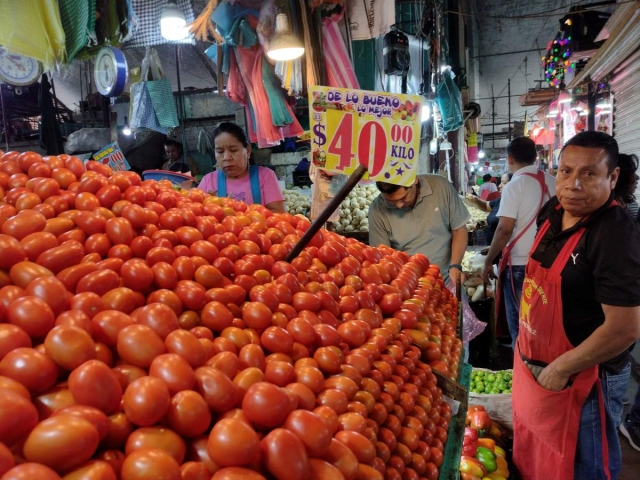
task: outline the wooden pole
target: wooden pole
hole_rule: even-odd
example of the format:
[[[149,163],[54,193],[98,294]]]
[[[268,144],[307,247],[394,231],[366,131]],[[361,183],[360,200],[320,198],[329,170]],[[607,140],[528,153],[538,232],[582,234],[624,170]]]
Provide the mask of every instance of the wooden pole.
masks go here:
[[[285,259],[285,261],[290,262],[297,257],[326,222],[333,213],[341,204],[351,191],[363,177],[367,171],[366,166],[360,165],[351,175],[343,186],[302,237]]]

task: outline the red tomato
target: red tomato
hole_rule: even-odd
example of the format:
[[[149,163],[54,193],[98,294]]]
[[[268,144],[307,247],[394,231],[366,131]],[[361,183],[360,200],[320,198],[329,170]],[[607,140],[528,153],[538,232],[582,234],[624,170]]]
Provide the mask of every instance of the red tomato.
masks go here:
[[[239,466],[246,465],[258,460],[260,453],[260,441],[258,436],[252,426],[242,420],[229,418],[220,420],[215,424],[208,438],[207,448],[209,455],[213,461],[222,466]]]
[[[168,429],[161,427],[145,427],[134,431],[128,438],[125,447],[125,454],[129,455],[135,451],[140,449],[149,448],[162,450],[168,453],[175,459],[178,464],[182,463],[186,454],[186,445],[183,439],[176,433]]]
[[[108,414],[114,413],[120,406],[122,398],[122,388],[115,373],[105,364],[97,360],[89,360],[77,368],[70,374],[68,382],[69,389],[78,403],[96,408]]]
[[[182,480],[182,476],[179,465],[176,461],[170,454],[163,450],[155,448],[142,448],[134,451],[126,457],[122,466],[121,477],[122,480],[144,480],[152,478],[160,480]]]
[[[117,351],[122,358],[129,363],[144,368],[148,368],[157,356],[165,353],[166,349],[163,341],[156,333],[153,329],[145,325],[134,324],[126,327],[119,332],[117,342]]]
[[[139,426],[150,426],[158,422],[167,413],[170,402],[170,396],[169,391],[165,383],[161,380],[157,378],[147,376],[133,381],[127,388],[124,394],[123,399],[124,411],[130,421]]]
[[[85,362],[96,358],[95,345],[90,335],[85,331],[80,328],[72,326],[55,326],[47,335],[44,342],[45,350],[48,356],[62,368],[69,371],[73,370],[81,365]]]
[[[37,463],[23,463],[12,468],[1,478],[4,480],[28,480],[32,479],[45,480],[60,480],[61,478],[55,471],[44,465]]]
[[[57,368],[54,362],[47,356],[35,349],[29,348],[16,348],[7,354],[0,362],[0,375],[5,376],[17,381],[23,385],[33,394],[44,392],[54,385],[58,374]]]
[[[60,415],[45,420],[36,426],[27,438],[23,448],[24,457],[29,461],[41,463],[59,471],[67,470],[88,460],[96,451],[99,441],[99,435],[92,423],[80,417],[67,415]]]
[[[187,437],[194,437],[202,434],[209,429],[211,422],[211,415],[208,405],[202,396],[194,391],[187,390],[176,393],[172,398],[166,418],[169,426],[180,435]]]
[[[230,379],[222,371],[212,367],[205,366],[195,370],[196,386],[196,391],[201,394],[212,411],[219,413],[229,410],[237,401],[237,388]]]
[[[302,442],[291,432],[282,428],[277,428],[264,437],[261,442],[262,457],[266,468],[276,477],[283,480],[304,480],[309,478],[310,474],[309,470],[310,468],[308,455]]]
[[[313,457],[321,457],[326,453],[330,446],[331,442],[331,433],[329,428],[325,421],[315,413],[304,410],[294,410],[287,418],[284,424],[284,428],[293,432],[304,444],[308,454]]]
[[[38,413],[30,398],[26,398],[15,391],[2,387],[0,390],[0,441],[6,445],[11,447],[34,428],[38,422]]]
[[[186,360],[179,356],[178,354],[166,354],[160,355],[153,360],[149,369],[149,375],[160,379],[164,381],[172,395],[184,390],[191,390],[195,385],[195,378],[193,370]]]

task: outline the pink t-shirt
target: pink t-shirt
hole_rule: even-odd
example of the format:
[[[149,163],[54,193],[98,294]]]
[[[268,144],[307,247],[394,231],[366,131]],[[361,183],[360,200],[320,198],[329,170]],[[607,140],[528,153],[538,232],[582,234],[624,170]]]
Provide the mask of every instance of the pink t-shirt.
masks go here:
[[[273,202],[284,201],[284,197],[280,188],[276,175],[271,169],[263,167],[258,167],[259,171],[259,177],[262,202],[265,206]],[[227,196],[236,200],[242,201],[248,204],[254,203],[251,191],[250,176],[246,175],[245,177],[235,180],[231,179],[227,179]],[[208,193],[216,194],[218,187],[218,171],[213,171],[202,178],[198,188]]]

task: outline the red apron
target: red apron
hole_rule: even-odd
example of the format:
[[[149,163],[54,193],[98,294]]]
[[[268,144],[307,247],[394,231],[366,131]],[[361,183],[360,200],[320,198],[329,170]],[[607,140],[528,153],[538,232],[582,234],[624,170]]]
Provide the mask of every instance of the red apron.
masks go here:
[[[511,288],[515,291],[515,286],[513,283],[513,276],[511,276],[511,285],[503,286],[501,280],[502,273],[507,268],[511,269],[511,252],[517,243],[532,226],[536,220],[537,212],[520,233],[503,249],[501,258],[498,264],[498,283],[495,294],[496,320],[496,334],[499,336],[503,334],[509,333],[506,320],[506,310],[501,307],[503,299],[502,296],[502,287]],[[541,196],[537,211],[538,213],[544,203],[545,197],[550,198],[550,193],[546,184],[544,173],[539,170],[536,174],[528,173],[522,174],[533,178],[538,181],[541,188]]]
[[[600,409],[604,466],[608,478],[608,450],[606,438],[604,405],[597,365],[574,376],[571,385],[559,392],[550,391],[540,386],[521,357],[548,364],[564,353],[574,348],[566,336],[563,324],[561,289],[561,273],[586,229],[580,228],[569,239],[549,270],[544,268],[530,256],[523,288],[519,319],[519,332],[514,362],[513,387],[512,401],[513,405],[514,433],[513,459],[524,480],[569,480],[574,478],[574,462],[582,407],[594,384],[598,387]],[[539,231],[531,251],[534,252],[550,225],[548,220]]]

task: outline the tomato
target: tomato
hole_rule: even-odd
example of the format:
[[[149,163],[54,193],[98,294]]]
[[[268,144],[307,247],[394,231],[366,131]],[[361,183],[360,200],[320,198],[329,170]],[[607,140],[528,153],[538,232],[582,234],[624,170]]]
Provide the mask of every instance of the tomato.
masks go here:
[[[194,369],[202,366],[207,359],[202,345],[198,342],[198,338],[193,333],[183,330],[175,330],[168,335],[165,339],[165,344],[167,352],[177,354],[184,358]]]
[[[167,452],[175,459],[178,464],[182,463],[186,454],[186,445],[184,441],[178,434],[168,429],[160,427],[145,427],[137,430],[132,433],[127,440],[125,447],[125,451],[126,455],[130,455],[134,451],[146,448],[160,449]]]
[[[104,270],[98,270],[87,274],[79,280],[76,289],[76,293],[90,292],[95,293],[101,296],[120,285],[120,279],[118,274],[111,270],[106,269]]]
[[[152,362],[149,369],[149,375],[160,379],[164,381],[172,395],[184,390],[191,390],[195,385],[195,376],[193,370],[186,360],[176,354],[169,353],[157,356]]]
[[[209,455],[213,461],[222,466],[239,466],[248,464],[254,462],[259,458],[260,450],[260,441],[258,436],[252,426],[242,420],[230,418],[226,418],[218,421],[214,426],[208,438],[207,448]]]
[[[35,349],[22,347],[24,348],[17,348],[8,353],[0,362],[0,375],[8,377],[19,382],[23,385],[33,394],[41,393],[53,386],[57,378],[58,372],[55,363],[47,356]]]
[[[80,328],[72,326],[55,326],[47,335],[44,342],[46,354],[62,368],[68,370],[73,370],[81,365],[85,362],[96,358],[95,345],[90,335],[85,331]]]
[[[267,469],[270,472],[276,477],[283,480],[305,480],[309,478],[310,474],[310,468],[308,455],[302,442],[291,432],[282,428],[278,428],[273,430],[261,440],[261,446],[262,458]]]
[[[145,325],[151,328],[163,339],[164,339],[173,331],[179,328],[178,320],[175,312],[168,306],[162,303],[156,302],[150,303],[139,309],[136,319],[138,324]]]
[[[272,352],[279,352],[286,353],[290,352],[293,347],[294,338],[288,331],[281,327],[272,326],[265,329],[261,336],[261,343],[263,347]]]
[[[265,305],[258,302],[248,302],[243,306],[242,313],[242,319],[248,327],[257,330],[262,330],[271,325],[271,310]]]
[[[2,224],[2,233],[20,240],[32,233],[43,231],[45,228],[47,220],[45,216],[33,210],[25,210],[10,218]]]
[[[195,437],[202,434],[209,429],[211,422],[211,415],[208,405],[202,396],[195,391],[185,390],[176,394],[172,397],[166,418],[169,426],[180,435],[186,437]]]
[[[237,390],[230,378],[225,375],[222,371],[212,367],[205,366],[195,370],[196,386],[196,390],[205,400],[212,411],[219,413],[229,410],[237,401]]]
[[[108,414],[112,414],[120,407],[120,403],[122,399],[122,388],[115,373],[105,364],[97,360],[89,360],[78,367],[70,374],[68,382],[69,389],[78,403],[96,408]]]
[[[21,328],[17,326],[8,324],[0,323],[0,361],[10,352],[15,349],[22,347],[31,348],[32,346],[32,341],[28,334]]]
[[[166,352],[166,349],[163,341],[150,326],[135,324],[123,328],[118,335],[117,342],[117,350],[120,356],[127,362],[142,368],[148,368],[156,357]]]
[[[37,463],[32,463],[28,462],[16,466],[10,469],[2,478],[4,480],[28,480],[32,479],[45,480],[60,480],[61,478],[55,471],[44,465]]]
[[[156,448],[142,448],[134,451],[126,457],[123,464],[120,478],[123,480],[144,480],[152,478],[159,480],[182,480],[182,476],[178,462],[166,451]]]
[[[182,480],[211,480],[211,473],[207,467],[203,462],[187,462],[181,465],[181,470]]]
[[[358,475],[358,460],[356,456],[346,445],[334,438],[331,442],[330,446],[324,457],[326,461],[335,467],[343,474],[345,479],[355,479]]]
[[[331,443],[331,433],[327,424],[321,417],[314,413],[304,410],[294,410],[287,418],[284,424],[284,428],[293,432],[304,444],[308,454],[313,457],[322,457],[328,449]]]
[[[150,426],[158,422],[167,413],[170,402],[170,396],[168,388],[162,380],[153,377],[145,376],[134,381],[128,386],[123,396],[124,411],[130,421],[139,426]]]
[[[99,441],[99,435],[92,423],[80,417],[68,415],[59,415],[45,420],[36,426],[28,436],[23,448],[23,453],[26,460],[44,464],[58,471],[67,470],[82,463],[90,458],[96,451]]]
[[[337,479],[344,478],[340,470],[328,462],[324,460],[317,458],[312,458],[309,460],[310,470],[310,480],[324,480]]]
[[[115,245],[120,244],[129,245],[134,237],[134,233],[132,225],[127,218],[117,217],[109,219],[106,223],[105,232],[114,246]]]
[[[10,447],[20,440],[34,428],[38,422],[38,413],[30,398],[26,398],[17,392],[5,387],[0,387],[0,442]]]

